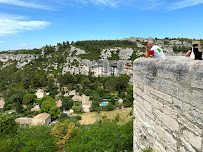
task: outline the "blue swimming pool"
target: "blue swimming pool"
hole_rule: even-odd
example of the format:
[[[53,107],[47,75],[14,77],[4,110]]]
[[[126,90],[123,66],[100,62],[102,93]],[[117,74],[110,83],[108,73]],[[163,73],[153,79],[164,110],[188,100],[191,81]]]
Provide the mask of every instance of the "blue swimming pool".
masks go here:
[[[102,106],[103,105],[104,106],[108,105],[108,102],[103,102]]]

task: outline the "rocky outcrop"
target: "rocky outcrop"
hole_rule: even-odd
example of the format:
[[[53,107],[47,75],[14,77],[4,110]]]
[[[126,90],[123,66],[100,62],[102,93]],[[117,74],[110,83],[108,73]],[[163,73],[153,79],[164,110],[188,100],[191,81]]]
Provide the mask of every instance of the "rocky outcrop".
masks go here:
[[[144,38],[129,37],[131,38],[125,38],[120,40],[126,40],[134,42],[137,42],[137,46],[141,48],[146,47],[143,45],[146,40],[152,40],[156,43],[154,44],[157,45],[161,47],[167,55],[173,56],[177,56],[177,54],[174,53],[173,47],[176,46],[184,46],[189,48],[192,47],[192,43],[187,41],[174,40],[162,39],[145,38]],[[180,54],[178,54],[178,56],[183,55],[181,52]]]
[[[17,63],[17,67],[20,68],[25,65],[29,63],[29,62],[38,58],[38,55],[32,54],[17,54],[19,55],[11,54],[0,54],[0,62],[6,63],[7,62],[10,60],[15,60],[19,63]],[[9,65],[9,63],[7,64],[6,64],[1,68],[3,68]]]
[[[120,60],[129,60],[131,57],[134,51],[132,48],[126,48],[114,47],[116,48],[105,49],[104,48],[101,52],[100,58],[102,59],[106,59],[111,58],[114,54],[118,53],[118,56]],[[138,50],[137,54],[139,52]]]
[[[156,152],[202,152],[203,150],[203,99],[203,62],[185,57],[168,57],[167,59],[141,58],[135,60],[133,66],[133,81],[134,89],[133,87],[134,101],[134,114],[135,118],[134,123],[134,152],[140,151],[140,148],[151,146]]]
[[[16,55],[12,54],[0,54],[0,61],[3,62],[8,62],[10,60],[16,60],[20,62],[29,62],[38,58],[38,55],[32,54],[20,54]]]
[[[85,50],[80,49],[73,46],[72,45],[64,51],[62,55],[68,55],[67,59],[65,64],[58,64],[58,62],[45,63],[46,65],[43,70],[47,70],[51,69],[56,70],[62,67],[62,73],[68,72],[78,74],[76,73],[81,73],[87,75],[90,70],[94,72],[96,76],[109,76],[113,74],[117,76],[121,74],[125,74],[132,75],[132,63],[131,59],[137,57],[144,55],[145,40],[155,40],[152,38],[141,38],[131,37],[121,40],[126,40],[136,42],[137,47],[131,48],[124,48],[120,47],[108,48],[101,50],[100,60],[96,61],[92,61],[87,59],[82,59],[77,55],[86,54]],[[38,55],[22,54],[15,55],[13,54],[0,54],[0,62],[5,62],[1,68],[8,66],[14,62],[8,62],[11,60],[17,60],[17,67],[20,68],[29,63],[29,62],[38,58]],[[155,44],[159,45],[163,50],[167,57],[171,55],[176,56],[182,55],[182,53],[176,54],[174,53],[173,48],[176,45],[180,46],[191,47],[192,44],[185,41],[173,40],[169,40],[165,39],[161,40],[156,39]],[[45,52],[46,47],[42,47],[42,57],[46,57],[48,60],[48,62],[53,58],[56,59],[57,57],[57,51],[59,51],[59,45],[54,47],[55,54],[53,53],[45,56]],[[37,67],[41,70],[43,69]]]
[[[91,61],[86,59],[74,58],[69,57],[67,58],[67,62],[64,66],[63,69],[63,73],[69,72],[73,74],[77,74],[82,73],[80,74],[88,75],[89,70],[90,71],[94,72],[94,75],[97,76],[102,76],[107,77],[112,75],[118,76],[121,74],[127,74],[132,76],[132,61],[126,60],[117,60],[119,61],[114,60],[110,60],[104,59],[106,60]],[[74,62],[79,66],[75,66],[75,64],[72,65],[70,64]]]

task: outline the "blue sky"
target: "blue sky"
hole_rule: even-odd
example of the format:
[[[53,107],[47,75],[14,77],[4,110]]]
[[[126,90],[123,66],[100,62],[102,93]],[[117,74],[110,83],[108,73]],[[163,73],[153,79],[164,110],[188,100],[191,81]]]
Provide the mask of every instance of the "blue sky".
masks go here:
[[[203,37],[203,0],[122,0],[0,0],[0,51],[4,50],[41,48],[47,44],[55,45],[59,42],[67,41],[90,40],[95,40],[120,39],[132,36],[137,37],[156,37],[160,38],[171,37],[178,37],[202,39]]]

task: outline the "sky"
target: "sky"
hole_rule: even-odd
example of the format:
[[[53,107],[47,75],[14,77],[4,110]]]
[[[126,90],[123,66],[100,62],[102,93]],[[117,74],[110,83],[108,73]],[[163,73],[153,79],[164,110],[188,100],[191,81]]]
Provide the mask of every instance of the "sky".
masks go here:
[[[99,40],[114,40],[132,37],[141,37],[146,38],[150,37],[157,38],[166,38],[164,37],[176,38],[180,37],[194,39],[203,39],[203,0],[0,0],[0,51],[6,50],[27,49],[40,48],[46,45],[55,45],[64,41]]]

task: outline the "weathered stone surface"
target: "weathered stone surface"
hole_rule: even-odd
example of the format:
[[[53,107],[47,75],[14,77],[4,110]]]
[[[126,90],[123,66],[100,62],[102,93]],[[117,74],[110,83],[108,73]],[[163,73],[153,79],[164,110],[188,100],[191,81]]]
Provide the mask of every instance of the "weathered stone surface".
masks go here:
[[[157,152],[196,152],[202,152],[203,148],[203,76],[203,61],[197,61],[184,57],[170,57],[166,59],[152,59],[140,58],[134,61],[133,74],[134,89],[133,93],[135,98],[137,99],[134,105],[136,105],[135,112],[136,117],[135,118],[137,123],[134,126],[135,130],[139,130],[139,134],[133,136],[139,136],[135,141],[137,149],[149,145]],[[140,138],[144,136],[146,138]]]
[[[170,130],[174,132],[178,132],[179,128],[179,126],[178,122],[174,119],[165,114],[163,114],[163,123],[165,126],[166,127],[170,129]]]
[[[124,60],[128,60],[132,57],[131,56],[133,53],[134,52],[132,48],[125,48],[125,49],[118,47],[114,47],[116,48],[103,49],[101,52],[100,58],[103,59],[107,59],[111,57],[112,57],[112,55],[117,53],[118,52],[119,59]]]
[[[62,73],[65,73],[69,71],[72,74],[77,74],[82,73],[80,74],[88,75],[89,70],[90,70],[95,73],[94,74],[95,76],[99,76],[108,77],[112,75],[118,76],[122,74],[127,74],[131,76],[132,76],[132,61],[126,60],[120,60],[116,61],[111,60],[103,59],[96,61],[91,61],[86,59],[82,59],[74,57],[68,57],[67,59],[67,63],[63,66],[63,70]],[[79,65],[76,67],[73,66],[69,63],[72,63],[75,59]]]
[[[38,58],[38,55],[32,54],[20,54],[16,55],[12,54],[0,54],[0,62],[4,62],[4,63],[9,61],[10,60],[16,60],[17,62],[17,68],[20,68],[29,63],[29,62]],[[4,65],[3,65],[2,69],[3,68],[10,65],[10,63],[8,63]]]
[[[196,61],[197,63],[193,69],[193,72],[191,78],[192,78],[191,81],[191,86],[196,88],[203,89],[203,62],[201,61]]]
[[[182,109],[183,105],[182,107],[182,102],[178,99],[176,98],[171,99],[173,100],[173,104],[175,108]]]
[[[186,140],[181,137],[180,140],[181,138],[181,142],[184,147],[185,147],[187,152],[197,152],[192,146],[192,145],[185,141]]]
[[[183,130],[183,136],[186,141],[194,147],[200,151],[201,151],[201,146],[202,142],[201,141],[201,137],[199,136],[194,135],[194,133],[191,133],[193,132],[187,130]]]

